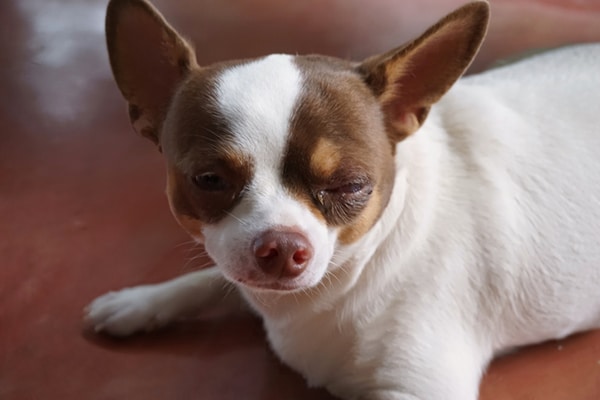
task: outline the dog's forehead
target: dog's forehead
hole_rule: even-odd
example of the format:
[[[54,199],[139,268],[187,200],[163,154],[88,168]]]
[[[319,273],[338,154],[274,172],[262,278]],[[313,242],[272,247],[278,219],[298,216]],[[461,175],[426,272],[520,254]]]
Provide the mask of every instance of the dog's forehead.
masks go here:
[[[355,72],[352,63],[331,57],[313,56],[272,55],[267,57],[225,68],[217,77],[214,90],[218,113],[227,123],[231,136],[226,140],[232,140],[237,150],[251,154],[258,161],[267,163],[274,167],[278,167],[279,158],[292,147],[313,153],[314,144],[325,138],[346,144],[353,139],[365,140],[362,134],[360,139],[352,133],[363,131],[366,115],[364,106],[372,95]],[[305,144],[311,142],[312,146],[293,146],[299,142]]]
[[[271,55],[264,58],[227,68],[218,76],[214,90],[218,113],[226,121],[231,135],[228,139],[236,150],[249,154],[258,162],[275,166],[284,151],[291,121],[302,90],[303,80],[301,72],[294,62],[294,57],[287,55]]]
[[[219,64],[195,72],[179,90],[170,109],[161,140],[167,157],[177,160],[179,164],[196,164],[198,160],[219,157],[221,152],[243,154],[256,161],[276,167],[277,158],[283,155],[293,142],[315,141],[321,136],[330,136],[336,122],[340,131],[352,132],[338,125],[354,126],[356,131],[360,130],[361,119],[366,114],[355,107],[369,97],[368,91],[354,71],[352,63],[333,58],[318,56],[296,56],[277,54],[257,59]]]

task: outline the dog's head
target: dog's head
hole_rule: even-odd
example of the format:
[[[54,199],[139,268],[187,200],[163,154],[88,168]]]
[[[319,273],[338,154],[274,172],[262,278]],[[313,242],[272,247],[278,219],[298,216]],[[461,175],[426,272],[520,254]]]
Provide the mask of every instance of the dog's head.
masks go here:
[[[204,243],[207,251],[229,279],[253,289],[291,291],[315,286],[333,266],[331,261],[336,249],[359,241],[377,222],[390,199],[395,173],[394,155],[396,144],[417,130],[424,121],[432,104],[441,97],[467,68],[479,47],[487,26],[488,6],[485,2],[471,3],[449,15],[416,40],[402,47],[357,63],[327,57],[277,55],[200,67],[191,48],[149,3],[142,0],[114,0],[109,3],[106,28],[111,65],[120,90],[129,103],[129,116],[136,131],[153,141],[165,155],[168,172],[168,195],[171,208],[177,220],[195,239]]]

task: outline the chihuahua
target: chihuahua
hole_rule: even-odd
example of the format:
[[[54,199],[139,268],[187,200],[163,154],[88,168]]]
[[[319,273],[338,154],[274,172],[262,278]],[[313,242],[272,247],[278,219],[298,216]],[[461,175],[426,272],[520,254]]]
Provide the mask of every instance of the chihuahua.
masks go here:
[[[481,1],[470,3],[446,16],[414,41],[358,63],[318,55],[296,56],[278,54],[199,67],[191,47],[146,0],[112,0],[107,8],[106,31],[111,66],[116,81],[129,106],[129,116],[135,131],[154,142],[166,159],[168,201],[178,223],[203,247],[217,266],[196,271],[164,283],[130,288],[100,296],[87,307],[87,318],[96,330],[120,336],[161,326],[192,310],[211,307],[234,285],[236,295],[262,318],[270,345],[281,360],[303,375],[310,386],[323,386],[342,399],[389,400],[476,400],[482,374],[493,356],[511,348],[600,327],[600,45],[582,45],[555,51],[459,80],[475,56],[486,33],[490,5]]]

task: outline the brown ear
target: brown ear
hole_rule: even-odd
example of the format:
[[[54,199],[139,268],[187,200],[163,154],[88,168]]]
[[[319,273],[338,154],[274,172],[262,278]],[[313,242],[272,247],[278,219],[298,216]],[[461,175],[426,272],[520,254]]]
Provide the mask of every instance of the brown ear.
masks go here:
[[[144,0],[111,0],[108,5],[106,20],[106,36],[111,67],[118,87],[129,104],[129,114],[132,125],[137,132],[158,144],[160,128],[172,96],[178,85],[197,64],[193,50],[164,19],[154,7]]]
[[[489,6],[487,2],[479,1],[465,5],[447,16],[426,31],[423,35],[406,45],[381,55],[369,58],[359,65],[358,70],[377,97],[382,105],[395,141],[400,141],[418,129],[424,121],[432,104],[439,100],[465,71],[476,54],[485,35],[489,16]]]

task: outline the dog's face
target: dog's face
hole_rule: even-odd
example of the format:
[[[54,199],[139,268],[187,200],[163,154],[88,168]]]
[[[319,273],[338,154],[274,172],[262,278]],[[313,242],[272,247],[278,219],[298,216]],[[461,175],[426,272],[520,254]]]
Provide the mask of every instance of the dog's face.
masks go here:
[[[168,166],[168,194],[173,212],[183,226],[198,240],[204,239],[206,250],[230,279],[256,288],[295,289],[310,287],[318,283],[327,269],[336,246],[352,243],[365,234],[376,221],[389,198],[393,176],[393,147],[386,133],[379,104],[352,64],[319,57],[294,57],[283,55],[273,55],[264,58],[194,71],[176,93],[162,129],[160,141]]]
[[[390,198],[394,177],[394,151],[396,143],[417,130],[423,122],[432,103],[438,100],[469,64],[485,32],[487,8],[480,3],[448,17],[410,45],[360,63],[353,63],[327,57],[274,55],[256,59],[198,67],[191,49],[148,3],[141,0],[112,0],[107,17],[107,35],[112,68],[120,88],[130,104],[130,117],[136,130],[156,143],[165,155],[168,172],[168,198],[177,221],[197,240],[204,243],[207,251],[229,279],[252,289],[290,291],[316,286],[328,271],[335,268],[331,260],[337,248],[356,243],[376,224]]]

